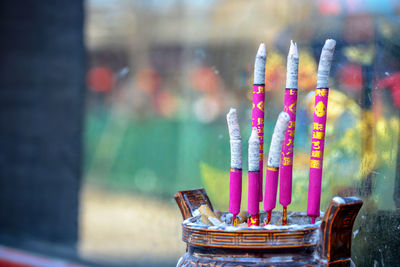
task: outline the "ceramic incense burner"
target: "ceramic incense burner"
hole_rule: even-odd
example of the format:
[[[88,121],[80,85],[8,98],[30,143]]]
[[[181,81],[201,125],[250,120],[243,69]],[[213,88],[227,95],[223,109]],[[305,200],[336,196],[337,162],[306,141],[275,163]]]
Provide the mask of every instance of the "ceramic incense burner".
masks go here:
[[[195,224],[192,212],[205,203],[213,211],[212,205],[204,189],[194,189],[196,190],[181,191],[175,194],[175,198],[185,221],[182,225],[182,240],[187,243],[187,251],[179,261],[177,266],[311,266],[350,266],[354,265],[351,259],[351,243],[353,223],[362,205],[362,201],[355,197],[335,197],[331,202],[322,219],[314,224],[303,224],[283,226],[274,226],[250,228],[216,227],[207,227]],[[296,212],[296,216],[299,221],[309,221],[305,214]]]

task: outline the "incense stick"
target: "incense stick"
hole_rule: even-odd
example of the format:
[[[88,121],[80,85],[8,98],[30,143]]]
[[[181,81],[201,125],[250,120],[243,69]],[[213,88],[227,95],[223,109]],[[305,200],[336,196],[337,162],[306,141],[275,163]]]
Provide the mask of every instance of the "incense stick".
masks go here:
[[[287,206],[291,203],[292,193],[292,183],[293,153],[295,129],[297,97],[298,77],[298,70],[299,58],[296,43],[291,42],[287,60],[287,68],[286,85],[284,103],[284,111],[288,113],[290,117],[290,121],[287,129],[282,147],[281,161],[280,166],[279,202],[283,207],[282,225],[286,225],[287,221]]]
[[[327,110],[329,88],[328,84],[329,80],[329,75],[334,51],[336,43],[336,41],[332,39],[327,39],[321,53],[317,77],[317,88],[315,92],[314,114],[313,121],[313,128],[312,132],[310,164],[309,185],[307,215],[312,218],[312,223],[315,223],[315,220],[320,214],[321,183],[322,177],[323,159]]]
[[[269,224],[272,210],[276,207],[276,198],[278,182],[280,160],[281,148],[290,119],[290,115],[286,112],[282,111],[279,115],[275,126],[272,138],[269,152],[267,168],[266,175],[265,194],[264,201],[264,210],[267,211],[267,220],[265,224]]]
[[[259,226],[259,197],[258,199],[259,191],[259,147],[260,143],[256,127],[253,127],[251,135],[249,139],[248,156],[248,163],[249,167],[248,178],[248,210],[250,217],[248,223],[248,227],[255,226]]]
[[[232,223],[235,227],[237,224],[236,216],[239,214],[240,210],[241,201],[242,185],[242,161],[241,138],[238,117],[236,109],[231,108],[227,116],[227,121],[230,139],[231,157],[230,180],[229,210],[233,215]]]
[[[254,73],[253,92],[252,122],[252,127],[257,127],[260,142],[259,153],[260,153],[259,160],[259,169],[260,173],[259,178],[259,195],[258,199],[260,203],[263,198],[262,188],[263,180],[263,154],[264,132],[264,118],[265,96],[265,71],[266,55],[266,51],[265,44],[261,43],[258,49],[255,61]]]

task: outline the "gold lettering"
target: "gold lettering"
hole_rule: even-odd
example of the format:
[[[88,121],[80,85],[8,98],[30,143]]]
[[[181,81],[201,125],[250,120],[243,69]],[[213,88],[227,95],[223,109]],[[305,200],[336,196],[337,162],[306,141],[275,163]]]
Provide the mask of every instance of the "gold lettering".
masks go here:
[[[258,108],[263,112],[264,112],[264,102],[262,101],[260,101],[257,105]]]
[[[321,158],[321,151],[315,150],[317,151],[312,151],[312,156],[311,154],[312,157]]]
[[[324,136],[324,133],[323,132],[315,131],[314,130],[312,138],[319,139],[321,139],[322,140]]]
[[[313,129],[316,130],[318,130],[323,131],[324,129],[323,124],[315,123],[313,125]]]
[[[319,150],[321,148],[320,145],[320,141],[312,141],[313,150],[314,149]]]
[[[286,145],[287,146],[291,146],[289,145],[293,144],[293,139],[288,139],[288,141]]]
[[[294,103],[288,107],[291,112],[295,114],[296,112],[296,103]]]
[[[310,163],[310,167],[312,168],[316,168],[320,169],[321,167],[321,161],[319,160],[311,160]]]
[[[319,101],[315,107],[315,111],[314,109],[315,114],[319,117],[323,117],[326,113],[326,107],[322,101]]]
[[[293,147],[289,147],[287,153],[286,151],[286,155],[291,155],[289,154],[293,153]]]
[[[283,157],[282,161],[282,165],[286,166],[291,165],[292,165],[292,159],[289,157]]]

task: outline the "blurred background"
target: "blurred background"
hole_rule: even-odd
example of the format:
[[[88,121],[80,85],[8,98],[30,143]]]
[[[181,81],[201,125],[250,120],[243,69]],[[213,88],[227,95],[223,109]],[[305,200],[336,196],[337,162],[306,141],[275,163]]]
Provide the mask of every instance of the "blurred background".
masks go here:
[[[265,143],[268,148],[277,115],[282,110],[286,73],[286,59],[291,39],[297,42],[299,50],[299,89],[294,156],[293,198],[289,210],[306,210],[313,99],[318,61],[325,39],[333,37],[337,42],[331,73],[321,210],[325,210],[333,196],[360,196],[365,203],[354,225],[352,257],[357,266],[395,266],[400,264],[400,152],[399,148],[400,72],[400,2],[393,0],[283,0],[279,1],[167,0],[117,0],[27,1],[24,5],[10,0],[1,2],[0,31],[1,35],[0,108],[0,244],[94,266],[175,266],[178,259],[185,251],[185,245],[181,240],[181,216],[173,197],[176,191],[201,187],[205,188],[215,208],[226,211],[228,207],[230,154],[226,115],[230,107],[238,108],[243,141],[248,139],[251,127],[251,95],[254,58],[259,44],[263,41],[267,45]],[[247,140],[243,148],[243,169],[247,170]],[[243,199],[247,199],[245,178]]]

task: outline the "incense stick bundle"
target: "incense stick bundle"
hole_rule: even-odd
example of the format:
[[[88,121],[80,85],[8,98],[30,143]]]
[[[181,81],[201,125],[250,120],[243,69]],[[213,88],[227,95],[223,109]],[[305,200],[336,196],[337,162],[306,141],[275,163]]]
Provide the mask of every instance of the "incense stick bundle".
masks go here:
[[[265,95],[265,72],[266,54],[266,50],[265,45],[263,42],[259,47],[255,60],[254,74],[253,91],[253,96],[252,119],[252,127],[257,127],[260,142],[259,151],[259,169],[260,173],[259,178],[259,196],[258,198],[261,203],[263,197],[262,191],[263,177],[263,154],[264,132],[264,117]]]
[[[279,115],[276,123],[271,141],[268,159],[268,162],[266,174],[265,194],[264,201],[264,210],[267,211],[267,219],[266,224],[269,224],[271,219],[271,211],[275,208],[276,204],[276,198],[278,182],[280,160],[281,148],[290,119],[290,115],[286,112],[282,111]]]
[[[321,182],[322,178],[323,158],[325,137],[325,133],[329,88],[328,84],[331,65],[336,42],[335,40],[327,39],[321,53],[318,69],[317,78],[317,88],[315,92],[315,98],[312,137],[311,153],[310,160],[309,186],[307,210],[307,215],[312,218],[312,223],[315,223],[315,220],[320,214]]]
[[[295,129],[297,97],[298,79],[298,70],[299,58],[296,43],[291,42],[287,60],[287,68],[286,85],[284,103],[284,111],[288,113],[290,117],[289,125],[287,129],[282,147],[280,169],[279,198],[279,202],[283,207],[282,225],[286,225],[287,221],[287,206],[291,203],[292,191],[292,183],[293,153]]]
[[[233,215],[232,223],[235,227],[237,224],[236,216],[239,214],[240,210],[242,189],[242,150],[241,148],[242,144],[239,124],[238,117],[236,109],[231,108],[227,116],[227,121],[230,139],[231,157],[230,180],[229,210]]]
[[[259,197],[258,199],[259,193],[259,172],[260,174],[259,165],[259,147],[260,143],[258,134],[257,133],[257,128],[253,126],[251,135],[249,139],[248,156],[248,163],[249,167],[248,176],[248,210],[250,217],[248,222],[248,226],[259,226]]]

